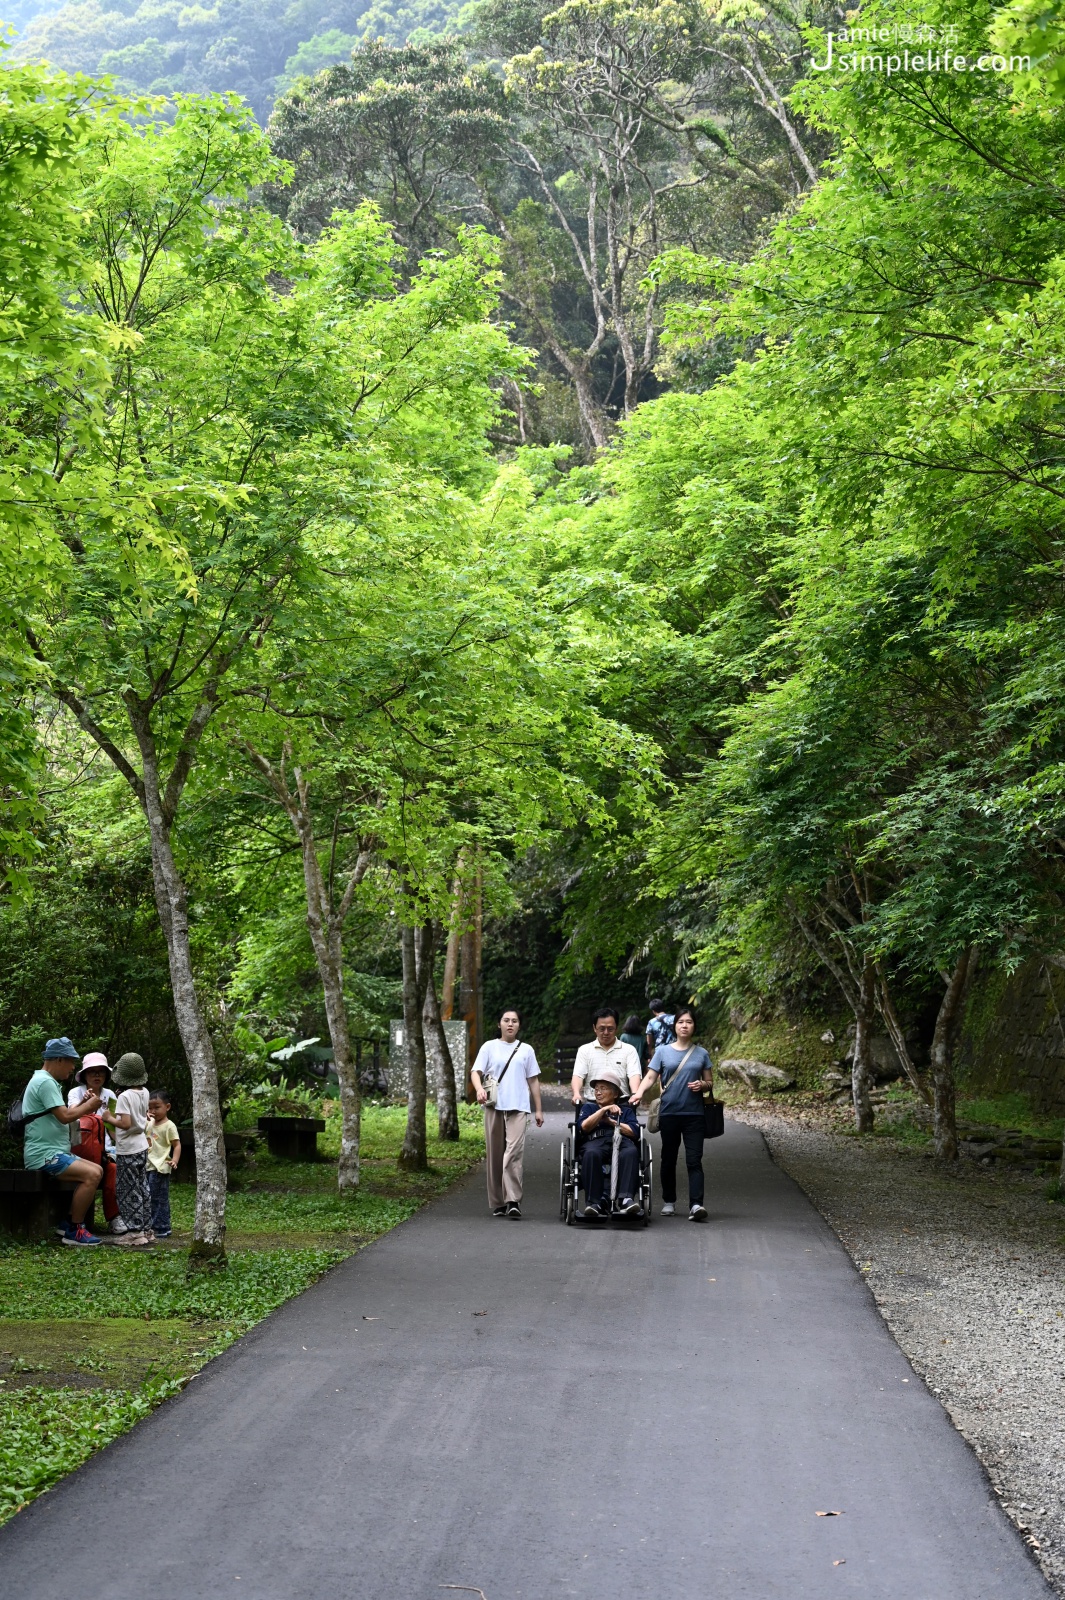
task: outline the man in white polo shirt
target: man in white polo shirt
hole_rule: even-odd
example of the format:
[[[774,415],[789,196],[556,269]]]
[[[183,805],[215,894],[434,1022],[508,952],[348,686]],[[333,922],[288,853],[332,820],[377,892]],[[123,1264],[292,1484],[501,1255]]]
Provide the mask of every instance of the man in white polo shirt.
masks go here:
[[[610,1066],[619,1074],[623,1082],[627,1080],[631,1094],[637,1091],[643,1076],[638,1054],[631,1045],[619,1039],[617,1035],[619,1012],[612,1007],[602,1006],[593,1015],[594,1040],[583,1045],[577,1050],[571,1082],[571,1092],[573,1103],[578,1106],[583,1100],[594,1100],[590,1085],[602,1067]]]

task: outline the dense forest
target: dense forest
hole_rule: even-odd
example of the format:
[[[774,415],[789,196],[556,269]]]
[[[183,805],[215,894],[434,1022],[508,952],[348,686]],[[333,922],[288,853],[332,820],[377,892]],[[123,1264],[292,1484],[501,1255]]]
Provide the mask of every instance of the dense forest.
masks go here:
[[[153,0],[110,5],[94,0],[40,6],[35,0],[15,0],[5,18],[18,29],[17,54],[27,60],[45,59],[65,71],[110,76],[121,90],[159,95],[235,92],[246,100],[260,120],[267,118],[274,100],[296,79],[346,57],[361,41],[379,39],[399,45],[411,37],[437,37],[453,26],[459,8],[442,0],[419,0],[391,7],[382,0],[271,0],[224,0],[213,6],[160,5]]]
[[[196,1238],[208,1252],[223,1239],[222,1111],[230,1084],[262,1074],[271,1041],[329,1034],[345,1109],[341,1187],[358,1185],[359,1094],[351,1043],[402,1012],[415,1045],[406,1162],[425,1162],[425,1037],[459,943],[483,920],[486,1006],[517,997],[538,1040],[550,1044],[566,1006],[610,995],[637,1003],[659,986],[700,999],[711,1023],[774,1010],[851,1018],[855,1122],[871,1127],[872,1033],[886,1030],[916,1093],[933,1107],[938,1154],[956,1155],[954,1049],[974,983],[1061,950],[1063,828],[1061,362],[1065,239],[1056,37],[1022,6],[927,13],[928,71],[812,71],[842,14],[574,0],[560,9],[484,0],[459,16],[335,10],[173,10],[174,44],[146,35],[147,13],[73,4],[28,23],[5,70],[0,259],[2,507],[0,1050],[12,1084],[42,1032],[70,1031],[82,1047],[137,1048],[185,1088],[202,1150]],[[883,3],[862,17],[898,39],[912,20]],[[946,36],[972,67],[942,67]],[[128,90],[176,95],[152,109]]]

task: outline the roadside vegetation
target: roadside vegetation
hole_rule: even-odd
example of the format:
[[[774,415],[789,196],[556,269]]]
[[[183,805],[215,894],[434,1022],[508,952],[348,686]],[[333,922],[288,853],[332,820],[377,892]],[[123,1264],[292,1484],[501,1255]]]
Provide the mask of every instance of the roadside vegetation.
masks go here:
[[[515,1003],[543,1052],[605,998],[640,1011],[653,992],[692,1000],[725,1056],[763,1057],[797,1079],[796,1108],[930,1148],[943,1165],[1048,1157],[1065,1093],[1065,523],[1063,75],[1059,31],[1031,6],[932,0],[920,24],[977,59],[993,37],[1033,50],[1031,71],[817,72],[831,10],[608,0],[330,11],[186,8],[168,33],[150,5],[117,20],[85,0],[33,25],[57,44],[54,68],[5,48],[0,126],[0,1105],[20,1095],[46,1036],[67,1032],[81,1050],[138,1051],[197,1141],[198,1184],[174,1192],[181,1247],[141,1263],[15,1250],[0,1257],[4,1305],[42,1340],[48,1319],[125,1319],[135,1387],[109,1385],[95,1421],[72,1382],[32,1398],[13,1366],[5,1389],[50,1462],[59,1394],[71,1391],[70,1436],[106,1435],[247,1325],[452,1181],[476,1148],[455,1085],[444,1022]],[[255,1122],[279,1053],[304,1044],[330,1058],[337,1081],[321,1166],[297,1175],[223,1141]],[[363,1105],[365,1049],[381,1049],[396,1024],[404,1031],[406,1106]],[[862,24],[913,31],[903,0],[870,0]],[[137,1342],[156,1321],[174,1328],[158,1369]],[[245,68],[220,46],[269,33]],[[11,1362],[58,1361],[27,1333]],[[22,1150],[0,1129],[0,1165],[18,1165]],[[106,63],[100,31],[122,32]]]
[[[187,1267],[193,1224],[194,1188],[180,1183],[171,1186],[174,1238],[150,1251],[66,1251],[56,1244],[0,1244],[0,1520],[4,1520],[184,1386],[203,1365],[259,1321],[343,1260],[402,1222],[460,1178],[484,1154],[482,1119],[463,1107],[459,1142],[430,1140],[428,1169],[404,1174],[395,1165],[406,1122],[403,1107],[374,1103],[365,1108],[364,1176],[357,1198],[340,1197],[334,1179],[340,1134],[337,1102],[325,1100],[326,1133],[319,1136],[322,1159],[317,1165],[274,1160],[262,1149],[231,1179],[228,1271],[188,1275]]]

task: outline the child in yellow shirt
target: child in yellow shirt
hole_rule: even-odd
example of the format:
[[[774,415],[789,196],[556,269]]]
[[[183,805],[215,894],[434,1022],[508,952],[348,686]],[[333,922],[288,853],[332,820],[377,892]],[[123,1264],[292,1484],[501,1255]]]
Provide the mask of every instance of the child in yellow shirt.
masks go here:
[[[151,1197],[152,1229],[157,1239],[171,1236],[171,1223],[169,1193],[170,1177],[177,1170],[181,1154],[180,1138],[177,1127],[170,1119],[170,1096],[166,1091],[155,1089],[150,1092],[146,1131],[149,1142],[147,1157],[147,1176]]]

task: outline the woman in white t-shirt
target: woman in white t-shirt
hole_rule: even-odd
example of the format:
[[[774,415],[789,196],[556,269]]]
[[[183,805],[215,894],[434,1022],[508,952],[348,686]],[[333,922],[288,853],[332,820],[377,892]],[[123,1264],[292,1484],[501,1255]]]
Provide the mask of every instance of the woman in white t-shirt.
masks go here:
[[[522,1022],[517,1007],[507,1007],[499,1018],[500,1038],[481,1045],[470,1074],[479,1103],[485,1106],[486,1157],[488,1198],[492,1216],[520,1220],[523,1178],[523,1151],[531,1105],[538,1127],[543,1125],[538,1063],[531,1047],[517,1039]],[[489,1094],[485,1083],[496,1082],[495,1105],[488,1104]]]

